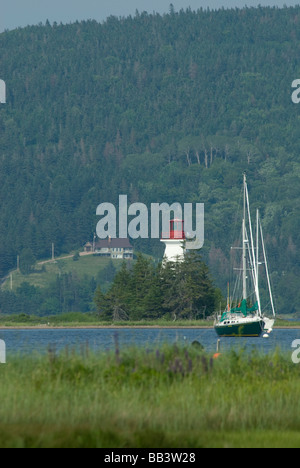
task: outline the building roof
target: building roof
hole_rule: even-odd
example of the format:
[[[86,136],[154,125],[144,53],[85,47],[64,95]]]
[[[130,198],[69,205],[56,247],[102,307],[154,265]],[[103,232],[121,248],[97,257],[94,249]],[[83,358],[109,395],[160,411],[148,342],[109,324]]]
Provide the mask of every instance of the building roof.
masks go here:
[[[133,248],[128,238],[112,238],[108,239],[100,239],[95,243],[95,247],[96,249],[103,248]]]

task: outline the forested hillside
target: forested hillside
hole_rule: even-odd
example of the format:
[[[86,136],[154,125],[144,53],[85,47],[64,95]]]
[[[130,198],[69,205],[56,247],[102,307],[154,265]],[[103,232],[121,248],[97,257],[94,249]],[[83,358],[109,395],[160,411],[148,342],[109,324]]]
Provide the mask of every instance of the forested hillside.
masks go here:
[[[29,247],[36,258],[50,257],[52,241],[58,254],[79,247],[92,238],[97,223],[96,208],[103,200],[117,204],[119,194],[128,194],[129,202],[201,202],[205,204],[205,244],[202,255],[208,263],[218,286],[225,289],[230,267],[229,251],[236,234],[237,212],[241,197],[242,172],[247,171],[252,207],[261,209],[276,296],[277,307],[280,312],[296,312],[300,301],[298,282],[300,271],[300,108],[291,101],[292,81],[300,77],[300,7],[279,9],[262,7],[237,10],[171,12],[165,16],[142,14],[124,19],[110,18],[103,24],[91,21],[67,25],[47,24],[0,33],[0,76],[7,84],[7,104],[0,106],[0,275],[16,265],[16,256]],[[136,247],[155,256],[162,253],[159,241],[138,241]]]

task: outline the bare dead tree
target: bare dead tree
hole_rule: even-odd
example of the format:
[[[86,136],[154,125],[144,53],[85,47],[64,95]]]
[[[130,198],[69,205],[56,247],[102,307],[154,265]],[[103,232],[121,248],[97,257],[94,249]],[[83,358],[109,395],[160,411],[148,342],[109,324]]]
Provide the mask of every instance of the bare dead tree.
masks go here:
[[[189,148],[185,150],[185,154],[187,159],[187,163],[189,167],[191,164],[190,152],[190,148]]]
[[[115,303],[113,307],[113,321],[125,321],[129,319],[128,314],[122,309],[118,303]]]
[[[224,151],[225,157],[225,162],[227,162],[227,159],[229,155],[229,151],[230,149],[228,144],[226,144],[225,147]]]
[[[214,149],[211,143],[210,145],[210,166],[212,165],[213,161],[213,149]]]
[[[208,167],[208,153],[206,148],[204,145],[203,149],[204,155],[204,159],[206,170]]]

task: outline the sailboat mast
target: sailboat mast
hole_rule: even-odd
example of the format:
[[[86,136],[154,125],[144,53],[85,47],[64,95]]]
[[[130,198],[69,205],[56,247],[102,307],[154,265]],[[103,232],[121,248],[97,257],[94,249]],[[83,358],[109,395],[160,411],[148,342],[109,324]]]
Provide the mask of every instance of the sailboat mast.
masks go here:
[[[261,222],[260,225],[260,230],[262,243],[262,247],[264,258],[265,265],[267,278],[269,293],[271,304],[273,314],[274,318],[276,315],[273,298],[272,293],[270,278],[269,273],[268,265],[265,247],[263,234]]]
[[[243,299],[247,299],[247,261],[246,244],[247,240],[246,239],[246,174],[244,174],[244,199],[243,220],[243,228],[242,226],[243,234]]]
[[[256,271],[256,294],[257,298],[259,315],[262,315],[259,288],[259,228],[260,220],[259,211],[257,208],[256,215],[256,259],[255,257],[256,263],[255,267]]]
[[[256,286],[258,290],[259,281],[258,283],[259,264],[259,211],[257,208],[256,215]]]

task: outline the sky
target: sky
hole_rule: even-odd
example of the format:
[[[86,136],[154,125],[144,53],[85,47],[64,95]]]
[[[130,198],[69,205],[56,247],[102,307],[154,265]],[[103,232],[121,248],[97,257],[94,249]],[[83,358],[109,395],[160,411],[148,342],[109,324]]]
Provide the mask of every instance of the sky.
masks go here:
[[[161,14],[169,12],[170,2],[174,5],[176,11],[190,7],[195,10],[201,7],[205,8],[209,6],[212,10],[224,6],[225,8],[250,6],[274,6],[283,7],[284,5],[291,6],[299,4],[300,0],[150,0],[44,0],[1,0],[0,7],[0,32],[21,27],[43,23],[48,19],[52,25],[54,21],[65,24],[72,22],[90,19],[94,19],[100,22],[104,21],[109,15],[122,16],[134,15],[136,10],[151,13],[154,11]]]

